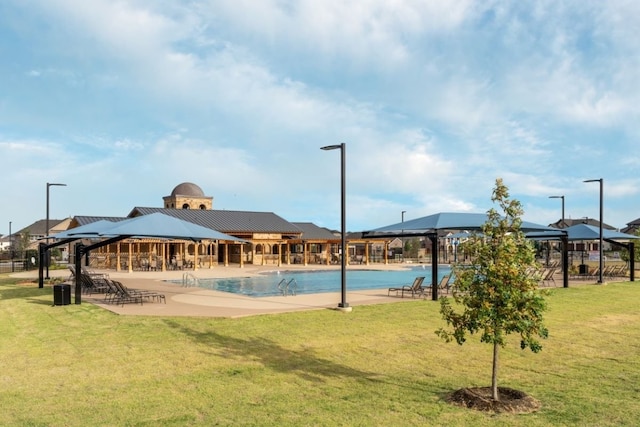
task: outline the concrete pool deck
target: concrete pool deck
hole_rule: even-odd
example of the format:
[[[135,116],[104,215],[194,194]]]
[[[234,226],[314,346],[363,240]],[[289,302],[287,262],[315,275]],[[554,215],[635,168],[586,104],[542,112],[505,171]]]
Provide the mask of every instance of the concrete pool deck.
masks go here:
[[[339,266],[308,266],[290,265],[288,266],[246,266],[242,268],[235,266],[220,266],[210,269],[158,272],[117,272],[110,270],[95,270],[109,274],[110,278],[120,281],[129,288],[151,290],[165,294],[166,303],[145,301],[143,305],[130,303],[123,306],[105,303],[102,294],[82,295],[82,303],[90,303],[115,313],[123,315],[216,317],[232,318],[264,314],[289,312],[306,310],[337,309],[342,294],[338,292],[255,298],[237,294],[167,283],[166,280],[181,280],[186,273],[199,278],[214,278],[253,277],[268,271],[281,271],[340,270]],[[352,307],[363,305],[409,301],[413,298],[388,297],[386,289],[348,291],[348,283],[346,301]],[[395,264],[391,265],[349,266],[347,270],[396,270],[415,267],[415,264]],[[50,270],[49,277],[69,277],[69,270]],[[14,277],[34,278],[37,272],[14,273]]]

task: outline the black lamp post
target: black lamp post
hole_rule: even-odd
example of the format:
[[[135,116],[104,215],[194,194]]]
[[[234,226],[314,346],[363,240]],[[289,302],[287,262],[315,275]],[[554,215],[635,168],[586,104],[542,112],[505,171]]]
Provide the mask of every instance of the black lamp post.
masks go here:
[[[404,235],[404,231],[402,228],[401,235],[402,253],[402,262],[404,262],[404,240],[403,233]],[[402,211],[401,214],[401,222],[404,223],[404,215],[406,212],[407,211]]]
[[[561,199],[562,213],[561,220],[559,228],[566,228],[565,217],[565,198],[564,194],[559,196],[549,196],[549,198],[554,199]],[[549,264],[550,252],[551,248],[551,244],[548,240],[547,243],[548,247],[547,256],[547,265]]]
[[[338,309],[344,311],[351,311],[351,308],[346,301],[346,258],[347,254],[346,239],[346,202],[345,204],[346,196],[345,163],[345,143],[321,147],[322,150],[334,150],[339,149],[341,152],[341,243],[342,247],[341,266],[341,301],[338,305]]]
[[[561,199],[562,212],[561,223],[561,228],[565,228],[566,227],[565,220],[565,196],[563,195],[559,196],[549,196],[549,198],[556,199]]]
[[[46,186],[46,222],[45,226],[46,228],[45,232],[47,237],[46,242],[48,246],[50,240],[48,239],[49,231],[49,188],[52,186],[66,186],[66,184],[56,183],[48,183],[47,181]],[[48,249],[45,257],[46,271],[46,279],[49,279],[49,261],[50,259]]]
[[[602,284],[603,282],[603,226],[603,178],[598,179],[584,180],[585,183],[594,182],[599,182],[600,189],[599,204],[599,253],[599,276],[598,283]]]

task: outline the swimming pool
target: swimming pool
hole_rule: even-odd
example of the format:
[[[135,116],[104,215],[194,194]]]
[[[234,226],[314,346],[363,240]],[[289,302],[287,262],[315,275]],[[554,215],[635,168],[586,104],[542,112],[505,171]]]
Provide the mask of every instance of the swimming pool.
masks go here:
[[[303,294],[316,293],[337,292],[341,290],[341,270],[316,271],[275,271],[262,274],[256,277],[217,279],[198,279],[198,287],[256,297],[277,296],[283,294],[283,288],[289,283],[289,293]],[[383,289],[411,284],[417,276],[425,276],[425,283],[431,283],[431,266],[419,266],[400,270],[347,270],[346,275],[346,283],[347,291],[370,289]],[[449,266],[438,266],[438,280],[451,271]]]

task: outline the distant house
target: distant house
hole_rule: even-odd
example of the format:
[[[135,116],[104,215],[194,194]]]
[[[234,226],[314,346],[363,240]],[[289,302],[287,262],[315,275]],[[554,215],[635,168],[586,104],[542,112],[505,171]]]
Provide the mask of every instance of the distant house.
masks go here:
[[[11,244],[11,237],[8,235],[4,235],[0,236],[0,251],[3,251],[8,250]]]
[[[567,228],[579,224],[585,224],[597,227],[599,227],[600,222],[597,219],[591,218],[569,219],[561,219],[549,225],[550,227],[559,228]],[[603,222],[603,228],[610,230],[616,230],[616,228]]]
[[[627,223],[627,227],[622,228],[620,231],[624,233],[629,234],[635,235],[638,230],[639,228],[640,230],[640,218],[637,219],[629,223]]]
[[[67,218],[65,219],[49,219],[48,224],[49,228],[47,231],[47,219],[42,219],[37,221],[13,234],[13,238],[14,242],[22,235],[25,233],[29,233],[29,239],[30,243],[27,249],[37,249],[39,241],[43,240],[46,236],[50,236],[57,233],[65,230],[69,228],[72,218]]]

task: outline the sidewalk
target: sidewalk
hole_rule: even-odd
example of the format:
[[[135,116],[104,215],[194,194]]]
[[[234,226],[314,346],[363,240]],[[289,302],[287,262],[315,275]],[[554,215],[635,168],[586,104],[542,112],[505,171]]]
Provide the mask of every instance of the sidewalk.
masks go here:
[[[194,271],[140,272],[116,272],[108,270],[100,271],[109,274],[110,278],[120,281],[129,288],[151,290],[165,294],[166,304],[159,302],[145,301],[143,305],[130,303],[124,305],[106,304],[102,294],[82,295],[82,303],[91,303],[117,314],[126,315],[218,317],[232,318],[273,313],[280,313],[305,310],[336,309],[341,299],[341,292],[255,298],[242,295],[168,283],[166,280],[181,280],[183,274],[188,273],[200,278],[254,277],[262,272],[277,270],[284,271],[322,269],[336,269],[336,267],[316,266],[288,266],[279,268],[275,266],[242,268],[229,266]],[[381,289],[350,291],[347,290],[346,301],[352,307],[361,305],[411,301],[411,298],[388,297],[386,289]],[[49,276],[68,278],[70,274],[68,270],[50,270]],[[15,277],[33,278],[37,277],[37,272],[25,272],[11,275]],[[370,266],[366,268],[385,270],[404,267],[403,266]],[[75,303],[73,286],[71,303]]]

